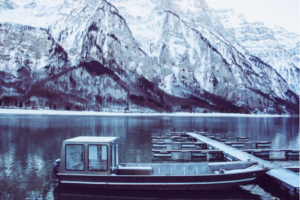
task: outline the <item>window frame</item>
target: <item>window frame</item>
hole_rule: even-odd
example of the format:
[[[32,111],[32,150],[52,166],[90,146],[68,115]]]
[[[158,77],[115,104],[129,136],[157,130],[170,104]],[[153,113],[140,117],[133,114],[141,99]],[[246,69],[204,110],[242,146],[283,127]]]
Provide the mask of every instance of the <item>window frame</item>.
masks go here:
[[[107,144],[89,144],[88,147],[87,151],[88,153],[87,157],[88,156],[87,160],[88,158],[88,165],[87,163],[88,166],[87,167],[88,171],[103,172],[107,172],[109,170],[108,167],[108,161],[109,159],[108,154],[109,148]],[[89,147],[90,145],[97,146],[101,146],[99,145],[104,146],[108,147],[107,148],[107,170],[106,171],[102,170],[104,171],[100,170],[90,170],[89,167]]]
[[[85,171],[85,145],[81,144],[66,144],[65,147],[65,170],[68,171]],[[84,157],[83,164],[83,170],[77,170],[67,169],[67,146],[69,145],[76,145],[83,146],[83,153]]]
[[[116,167],[116,148],[115,150],[116,145],[115,144],[111,144],[111,163],[112,169],[113,171]]]
[[[119,150],[118,143],[116,143],[115,148],[116,148],[115,151],[116,157],[115,155],[116,161],[116,167],[117,167],[119,163],[118,150]]]

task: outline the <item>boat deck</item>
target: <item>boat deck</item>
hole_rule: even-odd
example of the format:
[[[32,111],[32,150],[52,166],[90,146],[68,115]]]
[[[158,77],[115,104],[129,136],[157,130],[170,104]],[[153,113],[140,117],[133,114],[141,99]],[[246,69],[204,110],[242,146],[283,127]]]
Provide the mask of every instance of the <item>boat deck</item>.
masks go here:
[[[225,174],[235,173],[239,171],[244,172],[262,168],[262,166],[252,162],[222,162],[210,163],[205,163],[137,163],[129,163],[119,164],[118,170],[126,170],[130,173],[133,173],[133,171],[142,171],[144,170],[149,171],[150,167],[153,171],[148,175],[159,176],[169,176],[167,175],[176,176],[188,176],[201,175],[218,174],[221,167],[225,170]]]
[[[139,167],[142,171],[144,167],[151,167],[153,171],[150,175],[157,176],[157,175],[161,176],[166,175],[174,175],[179,176],[190,175],[211,174],[208,163],[151,163],[139,164],[135,163],[129,164],[125,163],[127,164],[120,164],[121,166],[139,170]]]

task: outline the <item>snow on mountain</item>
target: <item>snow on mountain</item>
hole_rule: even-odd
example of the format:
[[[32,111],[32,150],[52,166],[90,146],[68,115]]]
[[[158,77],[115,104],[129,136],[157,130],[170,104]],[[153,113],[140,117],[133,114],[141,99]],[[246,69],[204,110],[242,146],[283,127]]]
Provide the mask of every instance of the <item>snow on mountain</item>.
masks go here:
[[[0,55],[1,61],[0,65],[1,99],[1,103],[7,106],[11,105],[23,107],[49,107],[53,109],[74,109],[78,110],[87,109],[99,110],[100,105],[106,105],[102,96],[107,98],[111,101],[118,102],[125,105],[123,101],[127,94],[121,86],[113,72],[110,70],[101,69],[95,70],[92,63],[79,66],[71,66],[68,59],[68,55],[58,43],[56,43],[47,30],[40,28],[36,28],[20,25],[2,24],[0,28],[0,36],[1,40],[0,47]],[[101,75],[106,73],[111,76],[95,76],[93,73]]]
[[[260,26],[264,26],[263,23],[257,22],[252,24],[248,23],[246,17],[241,15],[236,15],[232,9],[222,10],[209,9],[205,1],[196,0],[192,1],[151,1],[135,3],[134,1],[127,1],[111,0],[119,10],[122,15],[127,19],[128,24],[131,29],[134,36],[142,47],[142,49],[150,55],[156,58],[157,54],[153,49],[158,48],[158,44],[161,39],[159,36],[163,30],[161,30],[163,14],[165,10],[171,11],[185,21],[189,26],[199,30],[203,28],[215,32],[220,33],[238,49],[241,45],[247,49],[251,53],[260,58],[265,62],[273,67],[288,83],[292,91],[299,94],[299,70],[295,67],[290,55],[284,50],[277,50],[279,45],[272,30],[265,27],[259,28]],[[291,34],[284,38],[290,39],[287,47],[297,43],[295,42],[300,39],[295,34]],[[257,36],[249,34],[253,31],[255,35],[255,29],[259,29],[258,31],[260,35]],[[266,50],[271,48],[276,48],[271,52],[266,52]],[[176,52],[176,48],[174,51],[169,51],[172,53]],[[142,11],[142,13],[135,11]]]
[[[300,54],[298,46],[299,48],[300,35],[293,33],[289,33],[282,28],[278,27],[274,29],[274,30],[265,26],[264,23],[260,22],[251,23],[246,20],[245,17],[236,15],[232,9],[228,9],[226,10],[213,10],[213,16],[223,24],[225,29],[232,34],[231,38],[237,42],[237,43],[245,48],[252,54],[258,57],[271,66],[286,80],[289,85],[290,89],[294,92],[299,95],[299,66],[299,58]]]
[[[9,0],[1,0],[0,3],[0,12],[2,12],[6,10],[9,10],[14,9],[18,7],[15,3]]]
[[[116,110],[167,111],[186,110],[200,112],[266,112],[292,113],[298,112],[299,86],[299,69],[294,66],[299,56],[297,36],[280,29],[273,30],[265,27],[262,23],[250,23],[242,16],[235,17],[233,10],[214,10],[209,8],[204,0],[179,0],[123,1],[119,0],[103,1],[90,0],[48,1],[35,0],[19,1],[1,1],[0,9],[0,47],[0,105],[13,105],[33,107],[44,106],[54,109],[81,110],[85,109],[96,110],[106,110],[112,107]]]
[[[17,23],[34,27],[38,27],[47,28],[54,23],[59,19],[68,15],[71,11],[80,4],[76,2],[70,2],[63,0],[46,0],[48,1],[40,0],[10,0],[11,4],[13,4],[16,6],[9,8],[11,9],[6,9],[0,10],[0,23],[3,22]],[[1,0],[5,2],[9,0]]]
[[[275,37],[283,49],[285,49],[292,58],[294,63],[296,67],[300,68],[300,46],[299,48],[300,40],[300,35],[298,34],[287,32],[284,28],[280,27],[275,27],[274,30]]]

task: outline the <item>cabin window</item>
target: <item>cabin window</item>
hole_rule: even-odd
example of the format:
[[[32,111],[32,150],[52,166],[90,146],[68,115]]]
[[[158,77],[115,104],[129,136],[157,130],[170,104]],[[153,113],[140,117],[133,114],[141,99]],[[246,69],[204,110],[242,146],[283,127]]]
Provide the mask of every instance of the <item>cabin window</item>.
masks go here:
[[[75,171],[84,170],[84,146],[82,145],[66,145],[66,170],[73,170]]]
[[[105,145],[89,145],[89,170],[92,171],[107,171],[108,166],[107,154],[108,156],[108,147]]]

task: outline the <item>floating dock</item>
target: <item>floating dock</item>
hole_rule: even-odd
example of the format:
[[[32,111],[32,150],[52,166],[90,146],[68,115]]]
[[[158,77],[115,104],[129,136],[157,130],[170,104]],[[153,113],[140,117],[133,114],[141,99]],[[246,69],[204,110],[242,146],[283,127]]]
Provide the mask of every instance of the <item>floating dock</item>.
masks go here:
[[[174,160],[191,160],[192,157],[206,157],[207,161],[208,160],[212,159],[209,157],[212,155],[215,157],[222,159],[224,159],[224,156],[223,151],[219,150],[154,150],[153,148],[152,152],[154,153],[154,157],[170,157]]]
[[[226,145],[233,146],[240,145],[249,149],[254,149],[260,147],[270,147],[271,143],[270,141],[249,141],[247,142],[225,142]]]
[[[272,182],[278,185],[283,190],[288,192],[291,196],[295,197],[299,197],[299,189],[300,187],[299,174],[296,173],[284,168],[271,163],[267,161],[261,159],[250,154],[217,141],[196,133],[191,132],[187,132],[188,135],[195,138],[200,142],[206,143],[209,148],[213,150],[221,150],[227,158],[237,161],[248,161],[249,159],[252,161],[256,161],[264,165],[270,169],[267,173],[267,178]]]

